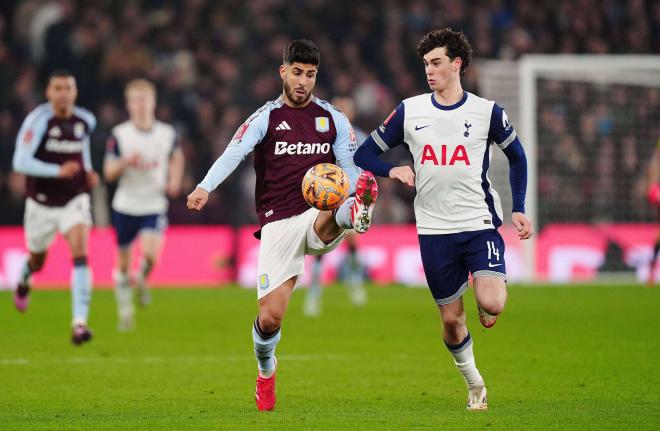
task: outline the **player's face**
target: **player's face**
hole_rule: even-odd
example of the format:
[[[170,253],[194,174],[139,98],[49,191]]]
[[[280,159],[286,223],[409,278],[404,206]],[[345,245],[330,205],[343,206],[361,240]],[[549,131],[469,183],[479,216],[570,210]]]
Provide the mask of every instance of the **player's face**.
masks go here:
[[[129,90],[126,96],[126,104],[131,120],[141,122],[152,119],[154,115],[156,107],[156,103],[155,96],[151,90],[144,88],[137,87]]]
[[[458,57],[451,59],[446,55],[446,47],[437,47],[425,54],[423,58],[427,80],[430,88],[434,91],[442,91],[449,87],[459,76],[460,72],[460,68],[462,60]]]
[[[54,110],[59,113],[69,113],[73,108],[77,95],[76,80],[72,77],[54,77],[50,79],[46,92],[46,97],[53,107]]]
[[[293,106],[303,106],[307,104],[310,99],[312,92],[314,88],[318,71],[318,67],[314,65],[295,62],[289,65],[284,65],[280,66],[280,75],[283,81],[283,87],[285,96]]]

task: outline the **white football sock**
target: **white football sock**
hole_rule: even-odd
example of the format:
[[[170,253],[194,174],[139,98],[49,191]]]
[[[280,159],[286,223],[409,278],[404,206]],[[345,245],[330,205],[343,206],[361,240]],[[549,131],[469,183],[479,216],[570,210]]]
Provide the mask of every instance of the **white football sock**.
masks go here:
[[[462,342],[455,346],[451,346],[445,343],[454,360],[457,367],[463,376],[469,389],[485,385],[484,384],[483,379],[476,367],[474,356],[473,354],[472,341],[470,334],[468,334]]]
[[[281,338],[281,328],[278,328],[273,334],[262,334],[257,322],[258,318],[254,321],[252,333],[253,337],[255,354],[258,364],[259,374],[264,378],[269,378],[275,373],[275,349]]]
[[[350,197],[335,211],[334,216],[336,222],[339,227],[346,229],[353,229],[353,224],[351,218],[352,207],[355,199],[356,198]]]

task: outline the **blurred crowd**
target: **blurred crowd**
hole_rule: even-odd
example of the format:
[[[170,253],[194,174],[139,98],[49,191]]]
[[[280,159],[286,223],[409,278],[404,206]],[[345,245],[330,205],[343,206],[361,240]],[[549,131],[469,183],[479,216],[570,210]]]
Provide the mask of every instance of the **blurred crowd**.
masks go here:
[[[190,191],[224,149],[239,124],[266,101],[276,98],[282,87],[277,71],[284,45],[293,38],[305,37],[316,41],[322,53],[321,68],[315,93],[321,98],[348,97],[354,102],[354,126],[369,131],[379,124],[401,99],[428,90],[415,48],[422,35],[432,29],[448,26],[465,31],[472,43],[475,58],[515,59],[527,53],[660,53],[660,2],[638,0],[550,0],[526,1],[390,0],[358,3],[344,0],[187,0],[183,1],[150,0],[134,1],[90,0],[4,0],[0,6],[0,200],[0,224],[20,224],[22,217],[23,179],[10,170],[16,130],[28,112],[43,101],[44,78],[55,68],[66,67],[76,75],[79,89],[79,104],[95,112],[99,123],[93,139],[93,166],[100,171],[107,137],[112,127],[126,118],[122,97],[124,84],[133,77],[145,77],[157,84],[159,95],[158,119],[175,124],[187,163],[184,191]],[[574,151],[582,137],[555,139],[563,130],[551,122],[564,117],[563,129],[578,128],[585,138],[602,137],[603,115],[621,109],[637,109],[638,96],[622,91],[612,96],[597,94],[599,103],[585,110],[581,93],[598,93],[594,87],[580,90],[556,88],[560,84],[546,83],[550,100],[553,91],[573,91],[571,101],[566,106],[549,101],[542,114],[548,118],[548,137],[542,143],[544,154],[566,153],[556,159],[557,169],[565,170],[567,177],[587,170],[587,178],[634,167],[645,159],[644,141],[636,141],[633,155],[622,149],[622,137],[611,131],[603,150],[601,140],[588,141],[589,151]],[[253,176],[249,158],[213,195],[207,211],[194,215],[185,210],[183,197],[172,202],[169,220],[174,223],[226,223],[237,225],[256,221],[253,209]],[[411,191],[390,182],[383,182],[377,218],[382,222],[412,222]],[[551,202],[563,185],[543,176],[542,192]],[[640,90],[648,109],[643,114],[657,116],[657,95]],[[617,191],[594,180],[585,189],[590,193],[616,195]],[[479,91],[474,68],[463,79],[465,89]],[[95,205],[97,220],[107,220],[107,205]],[[610,203],[611,196],[603,196],[601,211]],[[403,151],[387,157],[407,158]],[[583,196],[574,196],[576,207]],[[110,193],[101,193],[106,202]]]

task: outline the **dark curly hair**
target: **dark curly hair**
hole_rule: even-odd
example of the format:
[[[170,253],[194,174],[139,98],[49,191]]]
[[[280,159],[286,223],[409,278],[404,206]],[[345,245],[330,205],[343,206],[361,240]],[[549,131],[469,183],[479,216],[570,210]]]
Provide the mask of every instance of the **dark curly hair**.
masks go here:
[[[462,60],[460,73],[462,76],[470,64],[472,55],[472,49],[470,44],[465,35],[462,31],[453,31],[450,27],[445,29],[432,31],[426,34],[420,42],[417,48],[417,52],[420,58],[432,50],[439,47],[446,47],[447,55],[452,60],[459,56]]]
[[[283,63],[289,65],[295,62],[298,62],[304,64],[311,64],[316,66],[320,66],[320,53],[318,48],[312,40],[304,39],[299,39],[291,42],[284,48],[283,57]]]

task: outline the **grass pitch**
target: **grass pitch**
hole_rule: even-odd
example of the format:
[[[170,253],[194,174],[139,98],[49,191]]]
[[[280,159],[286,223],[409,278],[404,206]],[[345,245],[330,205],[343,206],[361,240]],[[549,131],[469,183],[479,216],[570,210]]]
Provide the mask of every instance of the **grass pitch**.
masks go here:
[[[296,292],[286,318],[278,351],[277,411],[257,413],[253,398],[256,367],[252,351],[251,327],[256,311],[255,292],[236,288],[155,290],[152,308],[138,313],[138,330],[131,333],[117,333],[113,293],[107,290],[94,292],[90,325],[95,331],[95,340],[79,349],[69,343],[70,300],[68,291],[35,291],[29,311],[23,316],[14,311],[9,292],[0,292],[0,429],[249,429],[345,429],[350,430],[373,429],[660,429],[660,313],[660,290],[633,286],[562,287],[511,287],[508,307],[493,330],[485,330],[478,324],[472,291],[466,295],[469,327],[473,335],[477,364],[489,388],[489,412],[465,412],[466,388],[440,338],[440,319],[427,289],[369,288],[369,304],[361,310],[350,306],[343,288],[325,288],[323,315],[316,319],[305,318],[301,313],[304,291]]]

